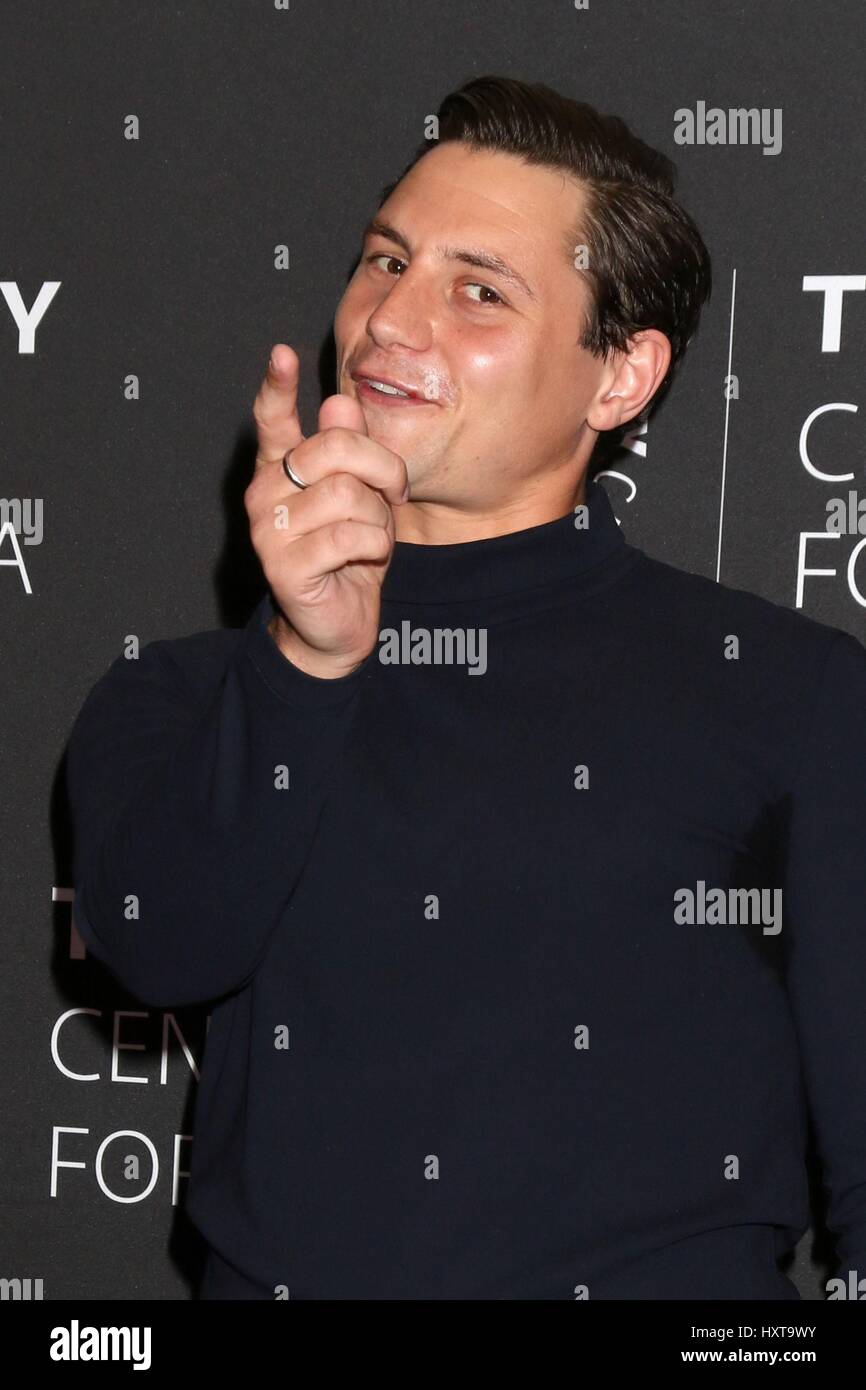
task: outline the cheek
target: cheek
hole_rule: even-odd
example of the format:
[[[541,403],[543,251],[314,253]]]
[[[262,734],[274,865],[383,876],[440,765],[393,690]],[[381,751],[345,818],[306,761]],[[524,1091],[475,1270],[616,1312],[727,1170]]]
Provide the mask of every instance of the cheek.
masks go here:
[[[482,333],[464,333],[455,345],[456,360],[454,374],[463,384],[467,394],[476,397],[496,399],[498,408],[508,411],[511,401],[523,397],[531,376],[531,364],[523,347],[508,330],[489,327]]]

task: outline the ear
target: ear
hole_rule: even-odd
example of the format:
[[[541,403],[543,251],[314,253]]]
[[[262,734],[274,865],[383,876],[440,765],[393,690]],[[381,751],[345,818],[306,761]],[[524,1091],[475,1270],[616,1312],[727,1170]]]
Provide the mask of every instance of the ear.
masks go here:
[[[591,402],[587,414],[587,424],[597,432],[607,431],[634,418],[652,398],[667,373],[671,358],[671,345],[669,339],[659,330],[646,328],[629,339],[627,351],[614,354],[611,363],[603,374],[601,386]]]

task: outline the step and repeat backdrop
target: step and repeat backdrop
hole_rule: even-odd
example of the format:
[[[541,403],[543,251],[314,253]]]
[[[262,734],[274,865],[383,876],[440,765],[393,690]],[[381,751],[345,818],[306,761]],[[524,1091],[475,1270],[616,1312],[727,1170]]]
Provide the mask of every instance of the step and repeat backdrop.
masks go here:
[[[135,0],[64,6],[9,0],[3,11],[0,280],[0,698],[2,702],[2,1183],[0,1187],[0,1278],[31,1279],[34,1298],[185,1299],[195,1294],[203,1247],[184,1210],[208,1011],[147,1009],[89,957],[75,929],[64,755],[70,728],[88,691],[134,635],[143,643],[245,622],[264,589],[242,506],[255,452],[250,411],[273,342],[290,342],[300,354],[302,419],[312,433],[320,400],[334,391],[331,321],[382,187],[402,170],[446,92],[485,72],[542,82],[614,114],[678,163],[680,199],[699,224],[713,258],[714,292],[675,386],[657,413],[602,460],[604,484],[628,540],[662,559],[866,637],[866,436],[866,191],[862,169],[866,11],[859,0],[818,7],[809,0],[437,0],[201,0],[183,5]],[[821,1299],[829,1255],[818,1169],[813,1165],[815,1217],[789,1271],[805,1299]]]

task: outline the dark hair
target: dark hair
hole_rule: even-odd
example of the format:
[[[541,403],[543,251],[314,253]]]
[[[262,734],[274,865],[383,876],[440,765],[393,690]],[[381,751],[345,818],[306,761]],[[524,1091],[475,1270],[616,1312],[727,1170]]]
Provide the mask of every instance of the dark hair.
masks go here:
[[[640,415],[609,434],[619,437],[649,415],[669,389],[677,367],[698,326],[702,303],[710,298],[712,283],[710,256],[696,225],[673,197],[677,173],[674,162],[636,137],[619,117],[602,114],[588,104],[566,98],[549,87],[496,76],[476,77],[445,97],[438,110],[438,142],[463,141],[473,148],[513,153],[530,163],[569,171],[586,189],[586,207],[580,226],[570,229],[563,249],[571,261],[578,246],[587,246],[588,266],[582,271],[591,286],[592,307],[582,328],[580,346],[601,357],[627,348],[628,339],[642,328],[657,328],[669,338],[672,350],[669,371]],[[400,176],[382,191],[383,203],[404,176],[438,143],[424,140]]]

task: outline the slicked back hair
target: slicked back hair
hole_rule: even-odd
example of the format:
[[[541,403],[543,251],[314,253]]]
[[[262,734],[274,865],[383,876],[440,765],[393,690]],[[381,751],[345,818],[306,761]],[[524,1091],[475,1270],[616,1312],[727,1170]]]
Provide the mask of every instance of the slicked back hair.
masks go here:
[[[383,203],[405,175],[438,144],[460,140],[473,149],[511,153],[533,164],[570,172],[584,188],[585,208],[579,225],[567,230],[562,253],[589,282],[591,307],[580,330],[579,345],[599,358],[626,349],[630,338],[641,329],[656,328],[666,335],[672,346],[669,370],[640,415],[609,434],[617,439],[649,415],[669,389],[684,352],[698,328],[701,308],[712,294],[711,258],[695,223],[674,198],[677,168],[667,156],[638,139],[619,117],[602,114],[589,104],[569,99],[549,87],[496,76],[476,77],[445,97],[438,111],[438,141],[424,141],[398,178],[386,186],[380,198]],[[585,269],[579,260],[585,247]]]

